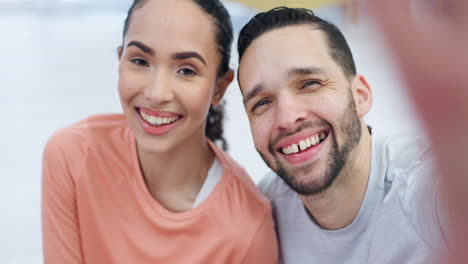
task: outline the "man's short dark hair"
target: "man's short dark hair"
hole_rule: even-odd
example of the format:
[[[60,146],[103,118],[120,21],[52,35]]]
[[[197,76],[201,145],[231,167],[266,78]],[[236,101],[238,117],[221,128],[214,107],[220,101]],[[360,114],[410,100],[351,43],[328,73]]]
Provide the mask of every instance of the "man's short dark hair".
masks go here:
[[[248,22],[241,30],[238,41],[239,62],[241,60],[246,50],[256,38],[269,31],[284,27],[298,25],[311,25],[317,29],[322,30],[327,37],[330,55],[343,70],[346,76],[354,76],[356,73],[356,68],[351,51],[344,36],[336,26],[316,16],[312,10],[300,8],[277,7],[266,12],[259,13]]]

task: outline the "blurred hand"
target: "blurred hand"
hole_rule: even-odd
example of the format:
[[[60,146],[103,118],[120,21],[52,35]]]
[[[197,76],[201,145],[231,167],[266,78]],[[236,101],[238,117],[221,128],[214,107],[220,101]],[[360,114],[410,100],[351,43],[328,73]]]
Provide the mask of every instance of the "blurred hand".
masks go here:
[[[448,200],[452,227],[456,232],[456,240],[458,259],[460,263],[468,260],[468,192],[468,0],[445,0],[419,1],[423,5],[419,5],[419,9],[414,9],[414,1],[404,0],[368,0],[368,6],[372,16],[380,25],[401,69],[402,75],[406,82],[411,96],[422,119],[433,146],[439,164],[439,175]],[[444,263],[455,263],[451,260]]]

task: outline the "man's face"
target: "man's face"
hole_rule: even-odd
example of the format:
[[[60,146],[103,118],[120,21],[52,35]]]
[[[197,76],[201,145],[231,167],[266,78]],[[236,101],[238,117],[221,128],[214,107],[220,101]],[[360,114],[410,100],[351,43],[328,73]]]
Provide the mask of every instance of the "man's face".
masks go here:
[[[303,195],[313,195],[328,188],[344,167],[352,150],[358,145],[361,137],[361,120],[357,113],[351,79],[346,77],[342,70],[330,55],[325,35],[322,31],[314,29],[312,26],[302,25],[281,28],[267,32],[253,41],[244,54],[239,67],[239,80],[244,100],[245,109],[249,117],[251,130],[256,148],[268,166],[278,174],[293,190]]]

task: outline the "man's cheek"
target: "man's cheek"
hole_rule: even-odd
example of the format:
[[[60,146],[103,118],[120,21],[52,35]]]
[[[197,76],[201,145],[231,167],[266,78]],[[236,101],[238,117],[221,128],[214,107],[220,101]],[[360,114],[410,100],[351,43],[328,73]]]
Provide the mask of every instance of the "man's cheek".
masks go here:
[[[255,146],[259,151],[264,152],[268,150],[268,138],[267,134],[263,133],[263,131],[254,131],[253,135],[253,139]]]

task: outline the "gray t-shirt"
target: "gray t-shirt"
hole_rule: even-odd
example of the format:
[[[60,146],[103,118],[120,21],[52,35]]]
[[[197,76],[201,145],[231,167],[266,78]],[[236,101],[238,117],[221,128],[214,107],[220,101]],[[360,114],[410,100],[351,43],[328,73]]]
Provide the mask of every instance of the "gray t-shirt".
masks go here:
[[[408,263],[427,263],[428,258],[432,258],[436,252],[444,248],[442,228],[438,214],[439,202],[437,185],[432,175],[433,167],[428,145],[423,141],[407,135],[381,136],[372,135],[372,155],[370,176],[364,200],[356,218],[349,226],[338,230],[326,230],[321,228],[311,219],[298,195],[292,190],[276,175],[272,172],[265,176],[259,186],[272,203],[281,252],[281,262],[286,264],[317,263],[323,264],[332,263],[377,263],[382,264],[393,263],[397,264]]]

